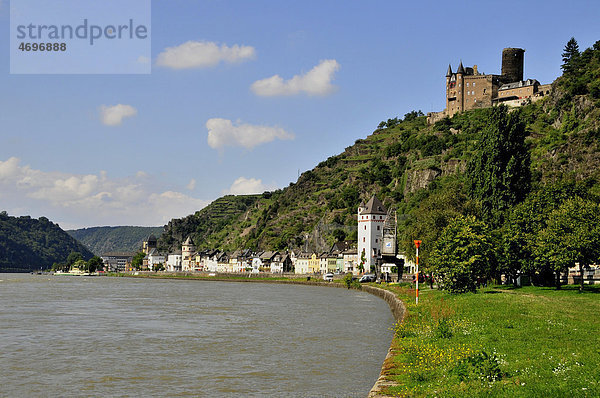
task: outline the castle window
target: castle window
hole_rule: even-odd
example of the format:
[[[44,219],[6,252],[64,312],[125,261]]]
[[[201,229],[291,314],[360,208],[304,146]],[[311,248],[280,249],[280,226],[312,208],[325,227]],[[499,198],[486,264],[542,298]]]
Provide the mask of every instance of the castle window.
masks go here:
[[[380,226],[378,224],[377,229],[378,230],[380,230]]]
[[[365,239],[367,238],[363,237],[363,244],[366,240]]]
[[[469,87],[469,82],[468,83],[467,81],[466,86]]]
[[[366,230],[366,224],[364,227],[364,230]]]
[[[475,87],[476,83],[474,81],[473,83],[473,87]]]

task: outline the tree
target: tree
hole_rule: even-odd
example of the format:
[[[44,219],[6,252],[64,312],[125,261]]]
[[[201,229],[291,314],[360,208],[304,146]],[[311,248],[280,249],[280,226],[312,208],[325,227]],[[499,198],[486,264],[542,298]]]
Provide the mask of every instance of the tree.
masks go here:
[[[503,229],[502,247],[503,257],[501,271],[511,279],[515,278],[520,271],[528,274],[540,284],[550,285],[559,280],[560,273],[554,277],[556,271],[546,263],[535,260],[534,251],[538,235],[546,226],[551,213],[559,207],[565,200],[575,197],[588,198],[587,189],[583,184],[577,184],[570,182],[545,185],[531,194],[521,203],[513,208]]]
[[[453,293],[475,292],[479,281],[487,280],[492,274],[495,268],[496,260],[493,243],[487,225],[473,216],[458,216],[450,222],[434,245],[430,257],[430,266],[434,271],[440,287]]]
[[[569,267],[579,263],[580,277],[580,291],[583,291],[583,269],[600,260],[600,204],[577,197],[567,200],[559,207],[550,214],[546,228],[542,230],[538,236],[535,253],[536,261],[547,264],[557,272],[567,272]]]
[[[103,266],[103,262],[101,258],[97,256],[93,256],[89,261],[88,260],[87,267],[90,273],[96,272],[96,270],[97,270]]]
[[[567,43],[562,54],[562,58],[563,64],[560,66],[564,73],[571,73],[574,71],[576,62],[578,59],[580,54],[578,44],[573,36]]]
[[[139,269],[142,267],[143,261],[146,255],[144,252],[140,252],[136,253],[132,260],[132,265],[135,269]]]
[[[467,165],[466,178],[466,183],[470,196],[481,203],[481,211],[482,219],[493,228],[498,228],[503,224],[505,213],[513,206],[522,201],[530,190],[531,176],[529,151],[525,143],[525,126],[518,111],[509,113],[506,106],[491,108],[488,123],[484,128],[475,154]]]
[[[81,253],[77,252],[71,252],[68,256],[66,262],[69,267],[76,263],[78,261],[83,259]]]
[[[332,234],[336,240],[337,242],[342,241],[345,239],[347,235],[345,231],[340,229],[335,229]]]
[[[87,263],[85,260],[81,259],[79,259],[72,264],[72,268],[76,268],[82,271],[88,271],[87,267]]]
[[[365,248],[363,250],[361,253],[360,262],[358,266],[359,271],[362,273],[364,272],[364,266],[366,262]]]

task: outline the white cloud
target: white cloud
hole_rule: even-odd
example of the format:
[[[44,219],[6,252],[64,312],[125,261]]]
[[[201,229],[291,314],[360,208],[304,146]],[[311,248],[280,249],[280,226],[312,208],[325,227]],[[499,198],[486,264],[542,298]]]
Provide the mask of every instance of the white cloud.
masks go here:
[[[318,95],[322,96],[332,93],[336,88],[331,82],[335,73],[340,67],[339,63],[334,59],[322,61],[308,72],[301,75],[296,75],[288,80],[284,80],[281,76],[277,75],[254,82],[251,86],[251,90],[257,95],[262,96],[286,96],[304,93],[311,95]]]
[[[100,108],[100,114],[102,123],[108,126],[116,126],[121,124],[124,118],[131,117],[137,115],[137,109],[129,105],[118,104],[113,106],[108,106],[102,105]]]
[[[232,63],[240,62],[255,57],[255,50],[253,46],[234,45],[230,47],[224,44],[219,46],[217,43],[204,41],[189,41],[175,47],[167,47],[163,52],[159,54],[156,61],[157,65],[175,69],[181,69],[202,68],[215,66],[221,62]]]
[[[255,194],[276,189],[276,186],[273,184],[269,185],[263,184],[261,179],[238,177],[234,182],[228,190],[223,191],[223,194],[243,195],[246,194]]]
[[[186,188],[189,190],[194,190],[196,185],[196,180],[192,178],[188,184],[187,184]]]
[[[241,146],[248,149],[251,149],[261,144],[270,142],[276,139],[286,140],[290,140],[294,139],[294,135],[281,128],[275,127],[245,124],[239,124],[235,127],[230,119],[212,118],[205,123],[208,130],[208,135],[207,140],[210,147],[214,149],[222,149],[226,146]]]
[[[84,175],[56,172],[48,172],[21,165],[18,158],[12,157],[5,161],[0,161],[0,191],[2,195],[2,209],[12,214],[16,211],[38,217],[43,215],[56,222],[60,220],[61,226],[76,227],[102,225],[163,225],[171,219],[186,216],[206,206],[209,201],[189,196],[176,191],[155,189],[149,185],[153,183],[147,174],[138,172],[135,176],[124,178],[109,178],[105,172]]]

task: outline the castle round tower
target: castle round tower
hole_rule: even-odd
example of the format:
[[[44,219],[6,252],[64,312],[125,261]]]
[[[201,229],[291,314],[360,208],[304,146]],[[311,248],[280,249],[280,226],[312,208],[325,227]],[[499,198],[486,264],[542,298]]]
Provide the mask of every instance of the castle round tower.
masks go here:
[[[518,82],[523,81],[524,59],[524,54],[525,50],[520,48],[504,48],[502,52],[502,64],[501,69],[502,79],[504,79],[506,83]]]
[[[381,254],[383,235],[383,229],[387,214],[387,211],[381,202],[373,195],[366,205],[359,206],[358,211],[358,261],[360,266],[364,254],[364,272],[371,272],[371,267],[376,265],[376,259]]]

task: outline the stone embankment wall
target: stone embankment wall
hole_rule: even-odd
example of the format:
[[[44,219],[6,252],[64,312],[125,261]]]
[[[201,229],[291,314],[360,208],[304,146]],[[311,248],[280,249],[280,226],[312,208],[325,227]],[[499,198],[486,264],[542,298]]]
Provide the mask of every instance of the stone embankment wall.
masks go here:
[[[369,285],[366,285],[361,288],[367,292],[382,298],[383,300],[387,302],[390,307],[392,313],[397,322],[401,322],[403,321],[406,310],[404,303],[392,292]],[[396,384],[387,380],[382,367],[382,370],[378,379],[370,391],[368,395],[369,398],[383,398],[388,397],[381,392],[386,388]],[[391,359],[393,353],[391,345],[384,361],[384,363]]]

